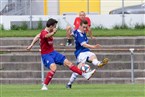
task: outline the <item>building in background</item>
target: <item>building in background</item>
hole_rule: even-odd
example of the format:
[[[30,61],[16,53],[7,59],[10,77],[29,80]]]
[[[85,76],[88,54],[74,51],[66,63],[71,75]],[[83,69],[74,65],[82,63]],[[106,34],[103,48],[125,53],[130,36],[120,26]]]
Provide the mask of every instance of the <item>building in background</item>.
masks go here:
[[[123,0],[0,0],[0,14],[3,15],[30,15],[28,14],[32,13],[32,15],[61,15],[65,13],[77,13],[83,10],[84,11],[89,14],[91,13],[102,14],[109,14],[109,11],[114,9],[122,7],[122,2]],[[124,4],[126,6],[134,5],[143,3],[145,0],[124,0]]]

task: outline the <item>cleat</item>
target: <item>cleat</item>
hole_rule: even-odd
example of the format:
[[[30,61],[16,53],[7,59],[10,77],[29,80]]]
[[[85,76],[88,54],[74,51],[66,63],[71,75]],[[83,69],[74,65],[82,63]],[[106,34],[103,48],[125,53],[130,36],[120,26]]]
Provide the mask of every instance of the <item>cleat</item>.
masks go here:
[[[72,39],[67,39],[66,46],[72,46]]]
[[[109,60],[108,58],[104,58],[100,64],[98,64],[99,69],[100,68],[107,64]]]
[[[40,89],[43,90],[47,90],[49,89],[45,86],[47,85],[42,85],[44,86]]]
[[[91,78],[96,71],[96,69],[93,70],[89,72],[85,73],[81,74],[88,80]]]
[[[71,89],[72,85],[70,84],[69,86],[67,83],[66,88]]]

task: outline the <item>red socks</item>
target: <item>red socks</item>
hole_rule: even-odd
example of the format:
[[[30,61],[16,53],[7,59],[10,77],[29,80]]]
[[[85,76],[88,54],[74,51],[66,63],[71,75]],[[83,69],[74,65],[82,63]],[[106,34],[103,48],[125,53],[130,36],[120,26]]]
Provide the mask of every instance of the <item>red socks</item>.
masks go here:
[[[70,67],[70,71],[71,70],[74,72],[79,73],[77,74],[82,75],[82,71],[80,69],[79,70],[77,66],[73,65]]]
[[[55,73],[55,72],[51,70],[51,71],[48,72],[45,79],[44,84],[48,85],[52,78]]]
[[[51,70],[51,71],[48,72],[45,79],[44,84],[48,85],[52,78],[55,73],[55,72]],[[82,75],[82,71],[80,69],[79,70],[77,66],[73,65],[70,67],[70,71],[71,70],[74,72],[79,73],[77,74]]]

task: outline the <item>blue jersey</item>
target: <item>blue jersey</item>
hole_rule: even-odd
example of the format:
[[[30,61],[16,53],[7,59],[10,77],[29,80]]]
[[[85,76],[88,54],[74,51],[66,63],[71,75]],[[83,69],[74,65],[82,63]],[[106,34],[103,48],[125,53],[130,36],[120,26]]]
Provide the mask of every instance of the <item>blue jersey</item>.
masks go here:
[[[82,46],[84,43],[88,43],[88,39],[85,32],[84,33],[80,33],[82,32],[78,29],[79,30],[75,30],[73,33],[75,40],[75,47],[76,49],[74,53],[76,57],[77,58],[80,53],[83,52],[89,51],[91,50],[87,48]]]

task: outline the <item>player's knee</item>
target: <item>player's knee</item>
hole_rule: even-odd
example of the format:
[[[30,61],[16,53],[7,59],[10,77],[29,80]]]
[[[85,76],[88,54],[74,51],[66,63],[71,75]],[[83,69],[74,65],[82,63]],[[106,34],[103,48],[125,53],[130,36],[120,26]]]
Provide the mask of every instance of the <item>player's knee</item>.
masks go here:
[[[72,66],[72,62],[70,62],[67,58],[64,62],[64,65],[68,67],[71,67]]]
[[[67,25],[66,30],[71,30],[71,28],[72,27],[68,26]]]
[[[94,61],[92,60],[96,59],[98,58],[94,55],[93,55],[89,57],[88,60],[89,61]]]
[[[51,64],[50,67],[51,70],[55,72],[57,69],[57,65],[55,64]]]

